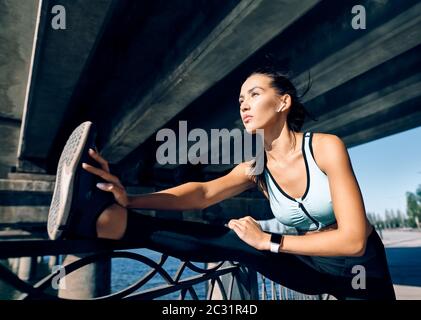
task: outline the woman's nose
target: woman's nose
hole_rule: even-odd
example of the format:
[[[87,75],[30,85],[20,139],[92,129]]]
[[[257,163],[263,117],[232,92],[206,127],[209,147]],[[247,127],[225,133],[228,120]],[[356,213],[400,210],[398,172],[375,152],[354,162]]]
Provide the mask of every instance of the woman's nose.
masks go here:
[[[247,102],[243,102],[241,105],[240,110],[243,112],[250,109],[250,107],[248,103]]]

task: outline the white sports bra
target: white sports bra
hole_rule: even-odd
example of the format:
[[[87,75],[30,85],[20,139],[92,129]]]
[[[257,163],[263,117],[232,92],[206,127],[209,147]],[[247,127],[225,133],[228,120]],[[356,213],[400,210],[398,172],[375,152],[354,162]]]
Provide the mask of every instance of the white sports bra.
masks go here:
[[[307,176],[307,185],[304,195],[300,198],[294,198],[285,193],[275,180],[266,166],[264,171],[271,209],[274,215],[280,222],[286,226],[295,228],[298,233],[308,231],[319,230],[327,226],[335,224],[336,222],[331,199],[328,179],[325,173],[320,170],[315,161],[312,149],[312,141],[313,133],[307,131],[303,137],[302,150]]]

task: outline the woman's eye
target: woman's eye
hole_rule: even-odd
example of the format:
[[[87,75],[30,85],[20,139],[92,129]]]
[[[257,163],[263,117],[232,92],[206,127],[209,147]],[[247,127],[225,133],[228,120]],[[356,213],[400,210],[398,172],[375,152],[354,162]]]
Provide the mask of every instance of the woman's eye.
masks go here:
[[[253,97],[259,94],[256,92],[254,92],[250,95]]]

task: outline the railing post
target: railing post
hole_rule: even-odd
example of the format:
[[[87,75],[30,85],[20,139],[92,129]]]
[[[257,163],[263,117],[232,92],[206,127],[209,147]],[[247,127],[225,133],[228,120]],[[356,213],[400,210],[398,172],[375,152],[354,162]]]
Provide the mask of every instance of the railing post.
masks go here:
[[[111,259],[106,259],[85,266],[65,276],[64,285],[59,290],[58,295],[60,298],[73,299],[88,299],[109,294],[111,290]],[[90,254],[80,254],[78,255],[67,255],[63,262],[63,266],[67,265]]]
[[[224,290],[227,296],[227,299],[236,300],[258,300],[258,292],[257,273],[253,270],[249,268],[244,266],[240,266],[237,272],[224,275],[220,277],[222,288],[220,286],[217,281],[210,297],[210,300],[222,300],[223,298],[222,290]],[[212,290],[210,281],[208,281],[207,294],[208,295],[209,290]],[[208,263],[208,268],[213,267],[218,263]],[[223,267],[231,265],[229,262],[225,262],[222,266]],[[232,292],[230,297],[229,295],[229,291],[232,283]]]

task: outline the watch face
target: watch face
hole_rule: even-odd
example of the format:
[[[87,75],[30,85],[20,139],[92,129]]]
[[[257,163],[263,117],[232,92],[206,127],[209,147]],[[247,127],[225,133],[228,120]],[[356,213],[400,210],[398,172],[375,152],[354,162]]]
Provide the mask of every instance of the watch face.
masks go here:
[[[270,241],[277,244],[280,244],[283,237],[283,235],[282,234],[278,234],[272,233],[271,235],[271,239]]]

